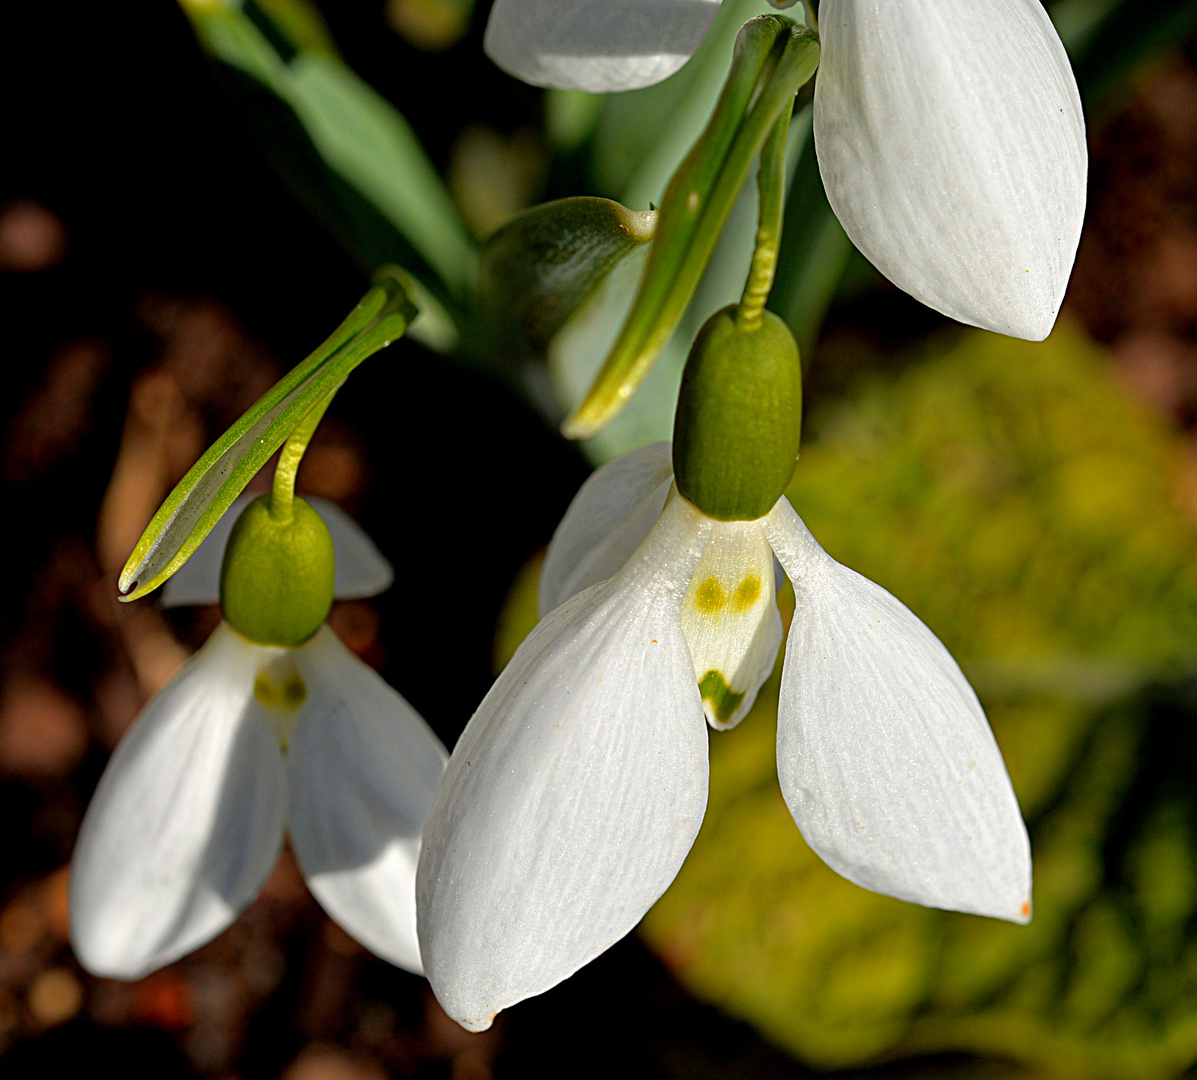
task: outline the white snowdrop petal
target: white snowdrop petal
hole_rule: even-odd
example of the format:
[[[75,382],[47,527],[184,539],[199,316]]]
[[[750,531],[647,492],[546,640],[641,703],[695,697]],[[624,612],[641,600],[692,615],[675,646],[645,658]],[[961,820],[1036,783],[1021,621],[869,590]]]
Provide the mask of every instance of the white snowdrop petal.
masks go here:
[[[573,595],[615,574],[635,551],[660,517],[672,479],[671,443],[657,441],[604,464],[589,477],[575,496],[548,546],[539,581],[539,609],[542,617]]]
[[[701,44],[715,18],[720,0],[495,0],[486,30],[484,47],[491,59],[508,73],[533,85],[600,93],[633,89],[657,83],[677,71]]]
[[[943,644],[905,607],[882,588],[827,557],[784,497],[765,520],[765,531],[794,585],[797,605],[786,651],[778,718],[778,769],[783,795],[807,842],[833,869],[859,885],[912,902],[1025,922],[1030,918],[1031,870],[1028,838],[1002,758],[976,696]]]
[[[1068,58],[1039,0],[827,0],[819,7],[822,56],[815,92],[814,131],[820,168],[830,203],[856,246],[894,283],[932,308],[962,322],[1033,340],[1045,338],[1055,321],[1076,253],[1085,206],[1087,154],[1080,100]]]
[[[80,963],[95,975],[135,980],[198,947],[223,930],[256,897],[278,857],[282,840],[285,797],[282,758],[273,729],[253,698],[254,675],[260,663],[280,651],[250,644],[223,624],[179,675],[149,702],[112,757],[84,819],[70,870],[70,935]]]
[[[335,560],[334,594],[338,600],[370,597],[385,591],[393,582],[393,569],[361,527],[334,503],[323,498],[304,496],[328,526],[334,542]],[[259,493],[248,493],[238,498],[188,560],[163,586],[160,602],[164,608],[219,603],[219,587],[221,564],[231,529],[243,510]]]
[[[306,497],[328,526],[334,543],[335,563],[334,597],[341,600],[369,598],[380,594],[390,588],[394,580],[393,568],[361,526],[336,504],[326,499]]]
[[[422,971],[416,934],[415,877],[422,828],[448,756],[438,739],[411,706],[373,671],[348,650],[326,625],[313,640],[293,653],[309,693],[296,720],[288,752],[289,807],[288,820],[295,855],[314,895],[334,920],[372,952],[414,973]]]
[[[701,823],[707,796],[707,749],[702,710],[679,617],[682,594],[698,555],[705,521],[680,497],[668,503],[659,523],[620,575],[571,599],[544,619],[525,641],[472,718],[456,747],[427,824],[417,883],[421,951],[432,988],[449,1015],[473,1031],[487,1028],[498,1011],[560,982],[629,932],[677,874]]]
[[[759,522],[711,522],[703,554],[695,570],[682,605],[682,623],[708,722],[719,731],[732,728],[747,714],[773,668],[783,633],[777,604],[774,573],[775,559]]]

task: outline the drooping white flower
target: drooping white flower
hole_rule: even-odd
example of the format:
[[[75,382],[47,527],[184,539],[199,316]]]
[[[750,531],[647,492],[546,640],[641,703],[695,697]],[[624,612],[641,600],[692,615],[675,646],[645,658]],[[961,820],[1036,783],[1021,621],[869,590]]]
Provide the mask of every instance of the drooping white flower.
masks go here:
[[[964,323],[1035,340],[1046,337],[1056,319],[1076,252],[1085,208],[1087,153],[1080,99],[1068,57],[1039,0],[824,0],[818,8],[822,56],[815,89],[814,134],[822,178],[832,207],[854,243],[888,279],[930,307]],[[714,18],[716,5],[708,0],[496,0],[487,29],[487,52],[507,71],[533,84],[602,92],[650,85],[672,73],[698,45]]]
[[[432,987],[449,1014],[470,1029],[485,1029],[499,1010],[554,986],[626,934],[672,881],[693,842],[705,811],[707,788],[706,722],[728,728],[744,715],[772,666],[780,631],[772,581],[774,555],[794,585],[797,607],[786,650],[778,717],[778,769],[783,796],[806,840],[834,870],[865,887],[913,902],[1026,922],[1031,912],[1029,843],[1002,759],[975,694],[940,641],[894,596],[828,557],[783,497],[764,519],[726,523],[706,517],[672,488],[669,445],[653,444],[604,466],[584,485],[554,537],[543,568],[540,597],[543,617],[487,695],[457,745],[427,823],[417,882],[421,950]]]
[[[172,682],[150,701],[115,751],[85,817],[72,862],[70,889],[71,939],[81,963],[96,975],[136,979],[199,947],[229,926],[261,890],[280,853],[285,827],[309,887],[330,916],[372,952],[411,972],[422,970],[415,930],[414,878],[422,827],[447,756],[437,737],[405,700],[348,650],[327,626],[295,649],[254,644],[224,622]],[[390,582],[390,567],[356,525],[337,511],[332,524],[340,595],[379,591]],[[184,573],[173,602],[215,601],[227,526],[208,539],[209,551]]]
[[[484,45],[487,54],[506,71],[530,84],[600,93],[631,89],[661,81],[679,69],[700,45],[713,23],[721,0],[495,0],[486,30]]]

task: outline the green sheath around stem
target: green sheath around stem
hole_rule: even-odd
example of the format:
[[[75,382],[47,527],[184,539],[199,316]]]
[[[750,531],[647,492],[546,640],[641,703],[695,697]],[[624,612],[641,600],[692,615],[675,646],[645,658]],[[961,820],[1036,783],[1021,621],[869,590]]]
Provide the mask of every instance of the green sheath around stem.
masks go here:
[[[676,327],[696,289],[753,162],[780,119],[787,117],[796,91],[813,74],[819,60],[818,36],[780,16],[767,15],[748,21],[740,33],[728,82],[707,128],[670,182],[662,203],[658,227],[639,290],[623,328],[586,399],[561,427],[569,438],[590,438],[615,417],[639,386]]]
[[[197,461],[163,503],[143,533],[121,573],[118,584],[123,602],[140,598],[166,581],[191,555],[250,480],[306,418],[329,397],[357,365],[404,334],[418,312],[408,300],[409,275],[392,266],[376,274],[375,284],[340,327],[313,353],[273,386]]]

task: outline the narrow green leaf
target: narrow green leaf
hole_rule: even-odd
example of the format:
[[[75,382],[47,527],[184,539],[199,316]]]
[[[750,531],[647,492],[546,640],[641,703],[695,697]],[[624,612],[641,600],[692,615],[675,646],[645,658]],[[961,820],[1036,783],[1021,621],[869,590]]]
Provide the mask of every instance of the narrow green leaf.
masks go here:
[[[403,334],[416,313],[407,298],[403,272],[388,268],[349,316],[325,342],[263,395],[192,467],[163,503],[141,536],[121,574],[118,585],[122,600],[133,601],[161,585],[187,560],[248,483],[302,421],[325,400],[359,363]]]
[[[317,8],[304,0],[242,0],[242,11],[261,28],[268,26],[277,34],[281,36],[289,49],[299,51],[318,51],[334,56],[338,55],[336,47],[323,17]]]
[[[290,63],[290,101],[324,159],[378,207],[437,272],[456,297],[464,296],[476,275],[476,251],[438,175],[406,120],[386,101],[337,60],[317,53],[301,53]]]
[[[435,278],[425,285],[460,302],[471,290],[477,269],[477,250],[421,144],[402,115],[338,59],[315,11],[300,0],[258,0],[241,6],[229,0],[180,0],[206,49],[222,63],[251,78],[294,115],[297,123],[280,125],[274,115],[263,116],[254,126],[267,134],[285,175],[302,148],[287,147],[286,140],[303,139],[335,180],[347,185],[405,240]],[[344,197],[332,182],[310,184],[303,196],[333,203],[322,216],[340,221],[345,217]],[[241,97],[247,113],[271,112],[265,101],[248,94]],[[367,230],[350,229],[351,241]]]
[[[544,204],[525,212],[497,231],[482,249],[477,330],[479,342],[497,358],[518,361],[543,359],[551,339],[622,258],[653,238],[657,214],[651,211],[636,213],[613,201],[590,197],[577,197]]]

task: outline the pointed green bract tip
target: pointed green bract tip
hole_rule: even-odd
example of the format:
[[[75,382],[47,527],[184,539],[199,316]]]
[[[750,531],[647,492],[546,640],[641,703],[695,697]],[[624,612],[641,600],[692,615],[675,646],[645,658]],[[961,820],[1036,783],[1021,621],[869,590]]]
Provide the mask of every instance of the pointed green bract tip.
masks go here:
[[[258,644],[294,647],[313,637],[327,618],[333,600],[335,567],[333,541],[326,524],[304,499],[294,498],[289,520],[277,521],[270,515],[271,497],[267,495],[257,498],[242,514],[231,531],[222,564],[220,588],[222,613],[227,622],[246,638]]]
[[[680,389],[674,429],[673,460],[678,491],[707,516],[723,521],[755,520],[767,514],[782,495],[794,472],[800,442],[802,401],[801,368],[794,338],[784,321],[766,309],[747,326],[739,319],[734,305],[714,314],[701,329],[689,356]]]

